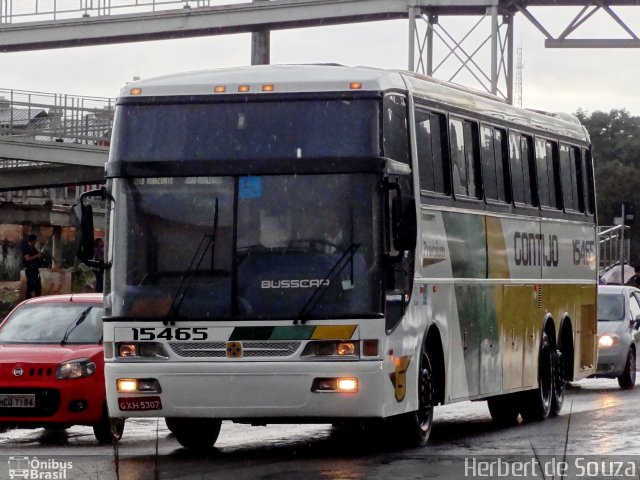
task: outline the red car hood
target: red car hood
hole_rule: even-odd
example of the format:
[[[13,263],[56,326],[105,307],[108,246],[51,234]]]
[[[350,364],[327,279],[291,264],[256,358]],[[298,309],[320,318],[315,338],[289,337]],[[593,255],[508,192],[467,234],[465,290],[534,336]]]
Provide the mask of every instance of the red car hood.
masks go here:
[[[22,344],[18,345],[6,344],[0,344],[0,365],[14,364],[19,363],[22,365],[35,364],[42,364],[56,365],[64,361],[82,358],[90,358],[103,351],[103,346],[94,344],[88,345],[67,345],[63,346],[54,344]]]

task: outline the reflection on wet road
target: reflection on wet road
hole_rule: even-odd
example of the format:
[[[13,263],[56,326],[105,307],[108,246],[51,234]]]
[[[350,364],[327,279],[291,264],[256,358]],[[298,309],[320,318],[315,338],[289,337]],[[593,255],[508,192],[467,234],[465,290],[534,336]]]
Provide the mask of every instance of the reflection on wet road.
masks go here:
[[[389,445],[379,445],[372,438],[326,425],[270,425],[266,427],[254,427],[225,422],[215,449],[206,454],[195,454],[181,448],[161,419],[130,419],[118,448],[119,462],[115,461],[113,448],[97,445],[90,427],[73,427],[65,431],[31,430],[13,430],[0,434],[0,446],[4,456],[19,455],[44,458],[70,458],[77,464],[66,478],[85,478],[134,480],[155,479],[284,479],[327,480],[451,478],[451,468],[458,468],[459,477],[465,476],[459,465],[463,458],[497,454],[509,456],[554,455],[621,454],[637,454],[640,450],[640,436],[628,434],[635,430],[640,412],[640,387],[630,391],[619,390],[616,380],[586,380],[575,384],[568,390],[562,414],[543,422],[500,428],[492,423],[485,402],[465,402],[437,408],[430,445],[423,449],[405,449],[394,447],[395,439],[389,439]],[[0,464],[0,479],[5,470]]]

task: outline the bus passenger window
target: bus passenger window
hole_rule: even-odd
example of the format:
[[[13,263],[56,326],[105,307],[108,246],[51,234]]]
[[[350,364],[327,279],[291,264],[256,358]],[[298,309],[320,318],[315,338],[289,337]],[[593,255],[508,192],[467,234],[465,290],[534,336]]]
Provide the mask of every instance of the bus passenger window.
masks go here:
[[[584,211],[579,201],[579,182],[580,178],[579,171],[579,164],[576,164],[576,148],[564,144],[560,144],[559,154],[560,160],[561,176],[563,199],[565,209],[576,211]]]
[[[586,204],[586,210],[589,215],[593,215],[595,212],[595,198],[594,185],[593,166],[591,154],[589,150],[585,149],[583,157],[583,168],[584,176],[583,174],[584,189]]]
[[[533,141],[532,137],[523,135],[521,138],[521,152],[522,158],[523,180],[525,196],[525,203],[529,205],[537,207],[539,204],[539,197],[537,194],[535,179],[535,162],[533,145]]]
[[[450,141],[454,192],[458,195],[476,198],[480,198],[481,192],[479,178],[479,157],[476,150],[477,125],[473,123],[450,119]]]
[[[481,153],[484,191],[487,199],[496,201],[507,202],[507,178],[505,174],[508,173],[508,167],[505,163],[507,156],[506,133],[502,130],[483,126],[480,133],[481,143]]]
[[[446,154],[446,149],[442,147],[446,139],[446,121],[443,115],[429,113],[416,110],[416,138],[418,157],[418,165],[421,190],[449,195],[451,193]]]
[[[553,208],[559,208],[559,199],[557,193],[557,179],[559,176],[557,171],[554,148],[555,145],[551,142],[537,137],[535,144],[537,178],[538,182],[538,193],[541,206]]]

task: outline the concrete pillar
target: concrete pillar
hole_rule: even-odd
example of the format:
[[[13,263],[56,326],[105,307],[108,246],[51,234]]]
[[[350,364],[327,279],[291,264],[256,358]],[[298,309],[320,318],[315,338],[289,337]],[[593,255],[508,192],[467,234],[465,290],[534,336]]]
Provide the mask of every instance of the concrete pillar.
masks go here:
[[[270,30],[266,29],[263,29],[252,32],[251,59],[251,65],[266,65],[270,64]],[[253,0],[254,3],[268,1],[270,0]]]
[[[61,264],[62,256],[62,226],[53,226],[53,234],[51,250],[52,260],[52,269],[62,268],[62,262]]]

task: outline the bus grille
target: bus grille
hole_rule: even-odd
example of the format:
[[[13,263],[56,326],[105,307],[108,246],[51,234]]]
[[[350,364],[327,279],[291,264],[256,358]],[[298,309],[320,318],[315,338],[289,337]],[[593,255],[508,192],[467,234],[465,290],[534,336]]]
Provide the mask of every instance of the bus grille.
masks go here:
[[[242,342],[242,357],[287,357],[292,355],[297,351],[302,342],[279,342],[269,341],[259,342],[253,341],[251,342]],[[182,357],[192,357],[205,358],[203,357],[224,358],[227,356],[226,351],[226,342],[200,342],[196,343],[174,342],[170,342],[169,345],[173,352]]]

